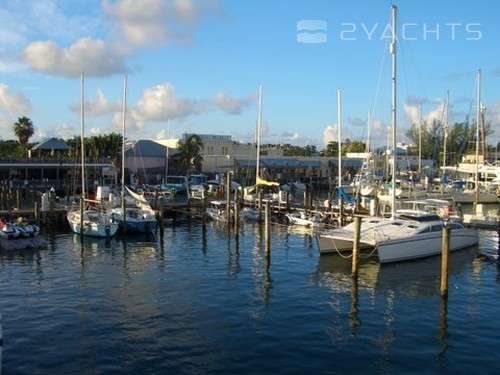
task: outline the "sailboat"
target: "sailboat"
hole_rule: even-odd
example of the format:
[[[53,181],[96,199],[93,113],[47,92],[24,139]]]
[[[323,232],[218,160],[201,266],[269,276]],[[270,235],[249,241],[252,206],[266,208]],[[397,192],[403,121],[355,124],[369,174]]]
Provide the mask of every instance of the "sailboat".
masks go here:
[[[260,150],[262,119],[263,86],[260,84],[259,95],[258,118],[256,136],[256,169],[255,184],[250,186],[243,187],[243,199],[245,203],[253,205],[258,204],[258,198],[259,190],[263,191],[262,198],[263,201],[275,202],[279,202],[279,183],[265,180],[260,175]],[[248,206],[242,209],[243,217],[252,220],[258,220],[262,217],[262,213],[257,208]]]
[[[485,166],[479,167],[479,130],[483,121],[483,106],[481,100],[481,70],[478,70],[477,76],[478,94],[477,110],[476,131],[476,143],[474,171],[474,190],[468,193],[464,192],[460,194],[454,194],[453,199],[457,202],[465,203],[464,195],[466,198],[468,194],[473,203],[472,212],[463,214],[463,222],[467,225],[486,228],[500,228],[500,210],[497,205],[494,210],[488,210],[487,203],[500,203],[500,199],[495,192],[481,192],[479,181],[480,170],[488,168]],[[495,168],[500,171],[498,167]]]
[[[478,244],[478,234],[475,229],[465,228],[462,224],[452,221],[444,221],[435,213],[416,211],[406,211],[397,215],[396,210],[396,186],[392,182],[391,207],[391,218],[374,217],[363,220],[359,236],[360,240],[359,249],[366,251],[371,255],[377,255],[380,263],[385,263],[416,259],[440,254],[442,245],[442,231],[444,226],[451,228],[450,234],[449,249],[452,251],[469,247]],[[318,246],[321,254],[330,253],[352,253],[354,239],[355,221],[344,227],[321,233],[316,235]],[[390,50],[392,58],[392,149],[387,152],[392,156],[391,174],[394,180],[396,169],[396,157],[395,152],[396,140],[396,21],[397,7],[393,4],[391,9],[392,19],[392,41],[390,45]]]
[[[78,207],[72,207],[68,212],[66,217],[72,231],[77,234],[84,236],[101,237],[111,237],[115,235],[119,228],[118,223],[113,221],[107,214],[103,207],[99,209],[100,201],[87,199],[86,194],[85,167],[84,127],[84,77],[82,73],[81,78],[81,195]]]
[[[113,201],[107,213],[112,217],[113,221],[117,222],[123,232],[136,232],[145,233],[154,232],[157,228],[157,221],[155,212],[151,207],[145,197],[134,192],[125,186],[125,140],[126,118],[126,94],[127,78],[126,75],[124,79],[123,110],[122,141],[122,156],[121,193],[121,200],[120,205]]]

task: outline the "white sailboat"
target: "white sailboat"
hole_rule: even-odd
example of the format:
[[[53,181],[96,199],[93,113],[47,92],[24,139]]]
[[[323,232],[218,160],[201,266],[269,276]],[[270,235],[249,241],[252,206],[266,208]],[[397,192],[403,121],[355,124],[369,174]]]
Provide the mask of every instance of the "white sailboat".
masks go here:
[[[98,207],[102,203],[95,200],[86,199],[85,163],[84,130],[84,77],[82,73],[81,78],[81,195],[78,207],[72,207],[68,212],[66,217],[72,231],[77,234],[84,236],[101,237],[111,237],[115,235],[119,228],[118,223],[113,221],[103,208]]]
[[[259,95],[259,101],[258,116],[256,136],[256,169],[255,184],[250,186],[243,187],[243,199],[245,203],[252,205],[258,204],[258,198],[259,190],[263,191],[262,198],[263,201],[275,202],[278,203],[280,198],[279,189],[279,183],[265,180],[260,175],[260,150],[262,119],[263,88],[260,84]],[[244,218],[252,220],[259,220],[259,218],[263,219],[263,212],[259,212],[258,208],[252,207],[246,207],[241,211]]]
[[[127,78],[126,75],[124,79],[123,108],[122,143],[122,150],[121,199],[121,203],[111,202],[111,206],[108,210],[108,215],[112,217],[113,221],[117,222],[123,232],[136,232],[145,233],[154,232],[157,227],[157,221],[155,212],[151,207],[145,197],[135,193],[125,186],[125,151],[126,107],[126,96]]]
[[[459,223],[451,221],[443,221],[436,213],[408,212],[398,216],[396,210],[396,187],[394,182],[391,187],[392,191],[391,196],[391,218],[382,218],[376,217],[363,220],[360,233],[360,249],[368,251],[372,254],[377,255],[380,263],[388,263],[421,258],[440,254],[442,245],[442,230],[444,226],[451,228],[450,235],[450,252],[478,244],[478,235],[475,229],[466,228]],[[316,235],[318,246],[321,254],[330,253],[352,253],[354,238],[355,222],[344,227],[324,232]],[[395,153],[396,139],[396,21],[397,7],[392,5],[392,41],[390,49],[392,56],[392,150],[388,150],[392,158],[391,172],[394,181],[396,169],[396,157]]]
[[[481,70],[478,70],[477,77],[477,86],[478,94],[476,128],[476,143],[474,171],[474,190],[468,193],[457,193],[452,197],[456,201],[464,203],[464,196],[472,200],[473,205],[472,212],[463,214],[463,222],[467,225],[476,227],[493,228],[500,228],[500,208],[496,207],[495,209],[488,210],[488,203],[500,203],[500,200],[496,192],[490,191],[491,192],[480,191],[479,177],[481,169],[486,169],[485,166],[479,166],[479,142],[480,134],[479,130],[482,126],[483,116],[483,106],[481,100]],[[498,178],[497,172],[492,169],[490,175],[494,175]],[[500,172],[499,167],[494,168]]]

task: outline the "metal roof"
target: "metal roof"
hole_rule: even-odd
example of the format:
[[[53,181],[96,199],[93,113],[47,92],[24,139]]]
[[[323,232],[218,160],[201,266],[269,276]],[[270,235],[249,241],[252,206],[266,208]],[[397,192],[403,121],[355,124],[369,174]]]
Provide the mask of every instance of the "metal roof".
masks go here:
[[[33,147],[32,150],[70,150],[71,148],[68,144],[61,140],[60,140],[53,137],[52,138],[48,138],[42,141]]]
[[[128,146],[125,151],[125,157],[166,157],[167,147],[160,144],[154,141],[150,140],[139,140]],[[175,149],[169,148],[169,155],[173,155],[179,152]]]

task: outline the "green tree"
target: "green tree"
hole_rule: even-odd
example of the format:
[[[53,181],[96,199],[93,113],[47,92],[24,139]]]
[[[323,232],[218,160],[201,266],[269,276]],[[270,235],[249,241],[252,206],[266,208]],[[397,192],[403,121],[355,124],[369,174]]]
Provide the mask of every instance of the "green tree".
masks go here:
[[[18,141],[14,140],[0,140],[0,157],[11,157],[15,156],[20,158],[23,154],[22,150],[20,150],[20,145]]]
[[[89,137],[85,137],[84,141],[85,147],[85,153],[87,158],[94,158],[96,159],[104,157],[109,157],[114,162],[121,158],[122,135],[115,133],[112,133]],[[71,155],[79,155],[80,149],[80,136],[75,136],[72,138],[67,140],[66,142],[72,149]]]
[[[422,147],[421,153],[423,159],[432,159],[442,165],[444,154],[444,130],[443,123],[435,120],[431,124],[423,123],[421,127],[417,124],[413,124],[406,134],[416,146],[415,151],[418,155],[419,136],[421,131]],[[453,165],[461,161],[462,156],[466,153],[474,153],[476,145],[476,125],[463,122],[449,126],[447,131],[446,162],[447,165]],[[491,123],[486,123],[484,127],[484,138],[492,134]],[[482,138],[482,129],[480,135],[480,142]],[[482,152],[482,147],[480,144],[480,152]]]
[[[338,142],[336,141],[332,141],[327,144],[326,149],[322,150],[320,153],[321,156],[326,157],[337,157],[338,155]]]
[[[26,147],[29,140],[33,135],[35,131],[33,123],[28,117],[22,116],[24,117],[19,117],[16,123],[14,123],[13,128],[14,133],[19,140],[19,142],[22,146],[25,151]]]
[[[351,141],[350,139],[346,139],[345,144],[342,145],[342,155],[344,156],[348,153],[362,153],[366,151],[366,144],[360,141]]]
[[[203,159],[202,155],[200,153],[203,149],[203,143],[199,135],[194,134],[190,134],[185,136],[184,140],[179,140],[177,145],[179,152],[176,157],[179,161],[181,168],[185,169],[188,173],[188,174],[200,172],[201,170]]]

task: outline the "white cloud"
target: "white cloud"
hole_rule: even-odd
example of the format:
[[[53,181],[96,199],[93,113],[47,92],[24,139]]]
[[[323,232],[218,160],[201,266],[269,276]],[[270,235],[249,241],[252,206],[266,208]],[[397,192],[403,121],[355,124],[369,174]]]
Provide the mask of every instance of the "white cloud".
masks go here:
[[[322,136],[323,145],[326,146],[331,142],[338,142],[338,126],[337,124],[333,124],[325,127],[323,131]],[[341,130],[341,138],[343,143],[347,138],[352,139],[353,139],[353,135],[351,131],[349,129],[343,128]]]
[[[29,40],[58,40],[58,44],[65,40],[68,44],[86,34],[90,31],[94,33],[101,31],[101,19],[92,14],[92,7],[87,6],[85,13],[91,15],[85,16],[78,8],[78,4],[66,2],[57,2],[49,0],[25,1],[14,1],[4,0],[0,12],[0,46],[0,72],[13,72],[25,67],[20,58],[22,52]]]
[[[23,52],[23,57],[26,63],[35,69],[46,73],[57,74],[69,77],[78,77],[82,71],[87,76],[104,76],[117,73],[121,73],[125,71],[123,56],[115,49],[102,40],[86,37],[81,39],[66,49],[62,49],[54,41],[39,41],[29,44]]]
[[[432,124],[434,121],[441,122],[445,121],[445,108],[446,104],[445,100],[441,98],[437,98],[431,103],[434,104],[434,108],[430,110],[427,114],[424,113],[420,114],[421,107],[418,103],[406,102],[403,104],[404,111],[412,124],[417,124],[421,121],[428,124]],[[451,111],[450,110],[449,119],[451,115]],[[422,117],[420,120],[421,115]]]
[[[57,137],[65,139],[68,139],[72,137],[80,134],[80,129],[66,123],[64,123],[53,132],[51,131],[47,133],[52,134],[56,134]],[[40,133],[39,135],[43,138]]]
[[[221,110],[229,114],[236,115],[240,114],[243,110],[254,102],[257,96],[254,93],[242,99],[238,99],[232,98],[226,94],[222,92],[218,92],[215,96],[213,100],[214,105]]]
[[[142,46],[178,42],[182,43],[192,41],[192,29],[199,18],[207,12],[218,8],[217,2],[211,1],[176,0],[122,0],[114,3],[104,0],[102,4],[104,10],[112,19],[114,39],[123,41],[124,46]]]
[[[99,116],[111,113],[118,110],[122,110],[122,103],[112,103],[108,101],[104,93],[101,89],[97,89],[97,99],[92,101],[85,102],[85,111],[86,115],[93,116]]]
[[[7,112],[10,115],[15,115],[21,113],[26,113],[31,112],[31,106],[30,102],[26,99],[24,95],[20,94],[11,94],[9,91],[9,86],[5,84],[0,84],[0,110]]]
[[[159,85],[145,90],[137,103],[136,109],[138,117],[144,121],[165,121],[171,119],[183,118],[194,114],[196,115],[207,111],[207,103],[195,99],[177,98],[174,94],[174,86],[168,82],[167,84]]]
[[[50,74],[74,77],[83,71],[88,76],[105,76],[126,72],[126,58],[135,53],[138,48],[150,45],[190,41],[193,28],[198,20],[208,12],[218,8],[218,3],[208,0],[201,1],[183,0],[120,0],[112,3],[107,0],[102,0],[104,18],[84,18],[77,15],[65,15],[61,9],[64,5],[59,4],[59,8],[51,1],[34,2],[28,10],[16,14],[27,14],[27,16],[46,39],[33,41],[27,45],[21,55],[23,60],[33,69]],[[17,28],[0,26],[0,41],[4,39],[25,41],[30,33],[30,29],[25,27]],[[0,58],[0,68],[5,71],[15,63],[8,59],[9,54],[1,53]],[[0,14],[0,20],[7,19],[11,25],[23,25],[22,20],[9,19],[10,11]],[[61,44],[61,40],[66,40],[71,43],[66,47]],[[111,28],[106,30],[106,24]],[[22,30],[16,32],[10,30]]]

